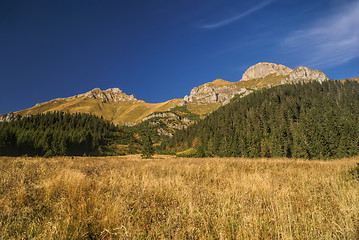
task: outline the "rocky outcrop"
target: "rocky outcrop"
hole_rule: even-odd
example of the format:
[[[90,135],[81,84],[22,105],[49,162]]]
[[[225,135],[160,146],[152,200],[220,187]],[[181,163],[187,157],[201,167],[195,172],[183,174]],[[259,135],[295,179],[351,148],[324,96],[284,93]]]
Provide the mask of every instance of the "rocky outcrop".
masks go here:
[[[12,113],[9,113],[5,114],[0,114],[0,122],[8,122],[15,121],[21,119],[21,115]]]
[[[178,117],[176,114],[169,112],[167,113],[153,113],[143,119],[142,122],[146,121],[153,118],[166,118],[173,117],[177,119],[179,119],[179,115]]]
[[[282,80],[281,84],[292,83],[306,82],[315,81],[322,82],[328,80],[327,76],[323,72],[316,70],[312,70],[304,66],[300,66],[294,69],[293,70],[283,65],[279,64],[269,63],[265,62],[261,62],[252,66],[246,70],[242,77],[241,81],[247,81],[255,79],[263,78],[270,75],[283,76],[283,80]]]
[[[186,125],[181,124],[177,123],[169,123],[167,126],[170,128],[180,130],[187,129],[188,126]]]
[[[215,91],[215,87],[212,87],[208,85],[210,84],[206,84],[197,88],[192,89],[189,96],[186,96],[184,97],[184,101],[189,102],[195,101],[199,101],[204,100],[205,103],[213,102],[217,102],[218,100],[218,96],[219,94]],[[227,88],[231,88],[229,87],[224,87]]]
[[[137,123],[135,122],[126,122],[122,124],[125,126],[131,127],[137,125]],[[118,126],[119,124],[120,123],[115,124]]]
[[[98,88],[96,88],[84,94],[77,95],[77,97],[82,97],[94,99],[101,99],[103,103],[108,102],[124,102],[128,101],[131,102],[135,102],[139,101],[133,96],[135,95],[128,95],[124,93],[118,88],[111,88],[103,91]]]
[[[265,62],[261,62],[252,66],[246,70],[242,77],[241,81],[247,81],[251,80],[265,77],[272,74],[277,75],[282,75],[284,76],[289,75],[292,70],[290,68],[280,64],[277,64]]]
[[[98,88],[97,88],[85,93],[73,96],[66,98],[57,98],[49,102],[56,103],[67,102],[72,101],[75,99],[81,98],[88,99],[101,99],[103,103],[110,102],[144,102],[141,100],[137,100],[134,95],[128,95],[124,93],[118,88],[110,88],[106,90],[102,90]],[[34,106],[40,106],[46,104],[47,102],[43,103],[39,103]]]
[[[185,129],[190,125],[194,123],[194,121],[189,119],[185,116],[181,116],[173,112],[156,112],[158,113],[153,113],[148,116],[141,121],[142,122],[148,121],[147,122],[148,124],[153,126],[157,129],[157,134],[161,136],[165,136],[172,137],[175,130],[181,130]]]
[[[170,123],[172,124],[167,124],[168,127],[175,129],[180,129],[187,128],[187,125],[185,124],[191,124],[192,122],[191,120],[187,118],[182,116],[178,116],[177,114],[170,112],[164,112],[162,113],[153,113],[146,117],[140,122],[142,122],[155,118],[165,119],[165,118],[174,120],[176,122]],[[153,121],[148,123],[151,125],[158,125],[159,123],[160,122]]]
[[[157,134],[160,136],[166,136],[173,137],[173,134],[168,132],[162,128],[158,128],[160,129],[157,129]]]
[[[207,83],[201,86],[192,89],[189,96],[186,95],[180,105],[183,105],[191,102],[195,102],[199,104],[217,103],[226,104],[236,95],[241,94],[245,95],[253,91],[243,88],[238,88],[234,83],[225,85],[218,85],[211,83]],[[218,81],[217,79],[213,82]]]
[[[289,83],[294,83],[304,82],[317,81],[321,83],[325,81],[329,80],[326,75],[322,72],[317,70],[312,70],[308,68],[303,66],[299,66],[290,72],[289,76],[284,78],[282,82],[282,84]]]

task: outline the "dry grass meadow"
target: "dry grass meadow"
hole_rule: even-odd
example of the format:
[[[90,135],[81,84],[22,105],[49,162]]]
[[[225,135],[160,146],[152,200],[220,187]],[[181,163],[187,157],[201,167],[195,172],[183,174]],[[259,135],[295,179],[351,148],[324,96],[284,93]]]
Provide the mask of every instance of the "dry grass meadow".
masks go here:
[[[359,182],[347,173],[359,160],[354,158],[330,161],[316,161],[281,159],[247,159],[233,158],[187,159],[159,156],[149,160],[142,159],[138,156],[87,158],[83,157],[35,158],[0,158],[0,239],[359,239]]]

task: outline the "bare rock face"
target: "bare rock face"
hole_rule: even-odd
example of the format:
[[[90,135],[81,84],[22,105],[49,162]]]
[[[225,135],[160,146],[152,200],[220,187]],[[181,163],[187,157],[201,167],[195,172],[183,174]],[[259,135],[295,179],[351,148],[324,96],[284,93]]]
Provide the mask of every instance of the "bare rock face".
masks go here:
[[[218,98],[218,93],[214,90],[216,89],[208,84],[205,84],[201,86],[196,88],[194,88],[192,89],[189,96],[185,96],[184,99],[185,101],[189,102],[196,101],[200,101],[204,103],[215,102],[217,102]]]
[[[312,70],[308,68],[303,66],[299,66],[292,71],[290,72],[289,76],[284,78],[282,82],[282,84],[289,83],[294,83],[304,82],[317,81],[321,83],[328,80],[327,76],[322,72],[317,70]]]
[[[158,128],[160,129],[157,129],[157,134],[160,136],[166,136],[173,137],[173,134],[168,132],[162,128]]]
[[[280,64],[277,64],[265,62],[261,62],[259,63],[254,65],[247,69],[243,75],[241,81],[246,81],[265,77],[271,74],[280,75],[285,75],[283,76],[289,75],[292,70],[290,68]]]
[[[111,88],[103,91],[98,88],[96,88],[84,94],[78,95],[76,97],[83,96],[86,98],[98,99],[102,99],[102,102],[107,102],[111,101],[112,102],[116,102],[135,101],[135,102],[139,101],[133,96],[135,95],[128,95],[124,93],[118,88]]]
[[[167,113],[153,113],[143,119],[141,122],[143,122],[153,118],[167,118],[172,117],[176,119],[177,120],[179,120],[179,116],[176,115],[176,114],[169,112]]]
[[[0,114],[0,122],[8,122],[15,121],[21,119],[21,115],[12,113],[9,113],[5,114]]]
[[[199,104],[216,103],[220,103],[224,105],[228,103],[236,94],[244,94],[249,91],[245,88],[238,88],[234,83],[226,82],[222,80],[217,79],[210,83],[207,83],[198,87],[192,89],[189,96],[186,95],[180,105],[183,105],[191,102],[195,102]]]

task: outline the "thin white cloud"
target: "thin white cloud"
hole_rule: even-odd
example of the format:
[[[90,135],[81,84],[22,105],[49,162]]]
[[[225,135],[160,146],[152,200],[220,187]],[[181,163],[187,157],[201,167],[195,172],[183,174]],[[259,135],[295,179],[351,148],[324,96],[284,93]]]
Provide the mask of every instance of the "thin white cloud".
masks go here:
[[[272,0],[267,0],[252,8],[246,11],[235,16],[215,23],[200,25],[199,27],[207,29],[213,29],[222,27],[232,23],[250,15],[260,10],[268,5],[274,1]]]
[[[293,32],[283,41],[283,46],[290,50],[294,57],[303,58],[308,66],[327,67],[336,66],[347,62],[355,58],[359,57],[359,2],[355,2],[343,8],[338,9],[338,12],[333,15],[325,17],[317,21],[311,26],[306,29]]]

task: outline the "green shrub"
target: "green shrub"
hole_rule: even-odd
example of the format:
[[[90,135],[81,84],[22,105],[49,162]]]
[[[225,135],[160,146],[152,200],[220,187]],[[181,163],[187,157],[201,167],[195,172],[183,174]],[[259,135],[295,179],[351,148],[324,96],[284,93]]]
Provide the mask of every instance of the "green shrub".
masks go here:
[[[353,170],[352,168],[349,173],[355,178],[358,180],[359,180],[359,164],[358,162],[355,168],[354,166]]]
[[[196,156],[196,150],[193,148],[189,148],[191,149],[188,149],[184,151],[177,153],[176,154],[177,157],[192,157]]]

